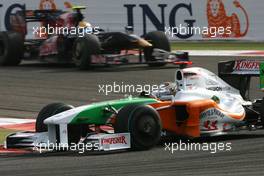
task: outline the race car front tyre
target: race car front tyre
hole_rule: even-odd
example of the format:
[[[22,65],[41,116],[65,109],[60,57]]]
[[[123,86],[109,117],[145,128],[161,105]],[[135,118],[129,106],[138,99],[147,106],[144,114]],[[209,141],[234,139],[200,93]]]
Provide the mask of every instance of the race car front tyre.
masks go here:
[[[170,43],[167,37],[164,32],[160,31],[154,31],[146,34],[144,38],[148,41],[153,45],[152,47],[148,47],[144,48],[144,56],[146,61],[150,63],[147,64],[151,67],[156,67],[165,66],[166,64],[166,62],[158,61],[155,60],[155,57],[152,56],[153,50],[155,48],[161,49],[170,52],[171,50]]]
[[[24,53],[24,40],[21,34],[20,34],[16,32],[0,32],[0,65],[3,66],[15,66],[19,64],[20,63]]]
[[[44,107],[39,113],[36,120],[36,128],[35,126],[36,132],[45,132],[49,129],[47,129],[47,125],[44,124],[44,120],[52,116],[57,114],[71,109],[74,108],[73,106],[62,103],[53,103]],[[68,138],[69,144],[74,143],[78,143],[81,137],[81,129],[82,129],[80,125],[68,125]],[[59,126],[57,126],[56,133],[59,133]]]
[[[115,133],[125,133],[129,132],[131,137],[131,145],[132,149],[137,150],[145,150],[149,149],[153,147],[160,141],[161,129],[161,124],[160,120],[159,115],[156,110],[151,107],[143,105],[129,105],[124,107],[118,112],[114,126]]]
[[[82,70],[88,69],[89,68],[91,64],[91,60],[93,55],[97,55],[100,53],[100,49],[101,47],[100,42],[97,36],[93,35],[90,34],[83,37],[78,37],[75,41],[73,45],[73,60],[76,66],[80,68]]]
[[[36,132],[45,132],[49,129],[47,129],[47,125],[44,124],[44,120],[45,120],[50,117],[57,114],[73,108],[73,106],[64,104],[65,103],[51,103],[53,104],[49,104],[43,108],[41,110],[38,115],[36,120],[36,124],[35,128]]]

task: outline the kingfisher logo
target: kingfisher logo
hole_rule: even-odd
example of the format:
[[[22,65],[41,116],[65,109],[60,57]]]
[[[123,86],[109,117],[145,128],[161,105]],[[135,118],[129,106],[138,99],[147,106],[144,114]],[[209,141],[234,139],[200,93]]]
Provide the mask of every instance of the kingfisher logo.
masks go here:
[[[248,60],[250,61],[246,60],[239,60],[235,62],[234,69],[236,71],[259,71],[260,67],[260,62],[258,61],[254,61],[250,60],[252,61]]]
[[[126,139],[126,137],[124,136],[118,136],[120,137],[105,138],[101,139],[101,144],[104,145],[119,144],[127,144]]]
[[[237,0],[233,1],[233,5],[243,13],[245,17],[246,21],[246,25],[244,30],[242,29],[242,25],[240,24],[243,24],[239,18],[238,14],[234,13],[233,12],[231,16],[226,15],[228,14],[225,7],[223,0],[208,0],[207,3],[207,14],[208,26],[209,28],[213,27],[220,28],[229,28],[229,30],[220,34],[217,35],[217,38],[240,38],[246,36],[249,30],[249,28],[250,24],[248,15],[246,9]],[[204,36],[204,38],[212,38],[212,34],[207,34],[209,35]]]

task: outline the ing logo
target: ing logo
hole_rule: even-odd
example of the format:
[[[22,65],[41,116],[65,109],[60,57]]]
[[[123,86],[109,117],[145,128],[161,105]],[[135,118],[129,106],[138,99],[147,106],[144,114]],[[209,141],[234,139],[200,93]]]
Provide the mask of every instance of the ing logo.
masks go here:
[[[237,14],[232,12],[232,16],[228,16],[224,5],[223,0],[208,0],[207,3],[207,12],[208,28],[213,27],[219,28],[220,27],[229,28],[231,32],[227,34],[228,33],[225,33],[219,36],[219,38],[239,38],[243,37],[248,33],[249,27],[249,18],[247,13],[244,7],[237,0],[233,1],[233,5],[237,8],[241,10],[245,16],[246,20],[246,26],[244,30],[242,32],[241,26],[241,22]],[[213,37],[209,34],[210,35],[206,36],[208,38]]]

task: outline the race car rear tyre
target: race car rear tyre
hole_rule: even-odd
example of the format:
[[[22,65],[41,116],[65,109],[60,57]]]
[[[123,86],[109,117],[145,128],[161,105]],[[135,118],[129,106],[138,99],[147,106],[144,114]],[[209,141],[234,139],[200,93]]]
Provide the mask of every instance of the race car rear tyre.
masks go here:
[[[97,36],[93,35],[90,34],[83,37],[80,37],[75,40],[73,47],[73,60],[76,66],[80,68],[82,70],[88,69],[90,67],[91,63],[91,59],[92,55],[97,55],[100,53],[100,49],[101,47],[100,42]]]
[[[146,61],[151,63],[147,64],[151,67],[156,67],[165,66],[166,64],[166,62],[161,62],[159,61],[155,63],[155,59],[152,55],[154,47],[155,48],[161,49],[169,52],[171,51],[170,44],[170,43],[167,37],[164,32],[160,31],[154,31],[146,34],[144,38],[150,42],[153,46],[151,47],[144,48],[144,56]]]
[[[72,58],[72,50],[71,52],[72,44],[71,39],[70,39],[65,36],[61,35],[59,35],[57,41],[57,47],[58,55],[57,53],[58,61],[60,62],[64,62],[69,60],[69,62]]]
[[[53,103],[44,107],[39,113],[36,120],[36,128],[35,126],[36,132],[45,132],[49,129],[47,129],[47,125],[44,124],[44,120],[52,116],[57,114],[71,109],[74,108],[73,106],[62,103]],[[81,134],[81,127],[78,125],[68,125],[68,136],[69,144],[72,143],[76,143],[80,140]],[[57,133],[59,132],[58,127],[57,125]]]
[[[161,124],[160,120],[159,115],[156,110],[151,107],[143,105],[129,105],[124,107],[118,112],[114,126],[115,133],[125,133],[129,132],[131,137],[131,145],[132,149],[137,150],[145,150],[149,149],[153,147],[160,141],[161,129]]]
[[[21,34],[20,34],[16,32],[0,32],[0,65],[5,66],[15,66],[19,64],[20,63],[23,56],[24,48],[24,40]]]

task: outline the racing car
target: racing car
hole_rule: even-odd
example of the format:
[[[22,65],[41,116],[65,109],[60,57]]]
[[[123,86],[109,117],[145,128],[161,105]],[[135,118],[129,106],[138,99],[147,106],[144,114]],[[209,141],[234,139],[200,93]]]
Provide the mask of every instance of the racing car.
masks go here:
[[[9,135],[6,140],[6,148],[37,148],[49,144],[79,144],[96,143],[99,151],[105,151],[131,148],[135,150],[146,150],[152,148],[160,141],[161,137],[172,134],[194,138],[205,136],[211,136],[228,134],[242,130],[251,130],[262,129],[264,124],[264,100],[262,99],[251,101],[244,99],[238,90],[227,83],[217,75],[203,68],[197,67],[188,67],[190,68],[177,69],[175,75],[175,81],[162,84],[159,90],[148,94],[142,92],[139,97],[128,97],[123,99],[94,103],[74,108],[73,106],[60,103],[55,103],[47,105],[40,111],[36,120],[36,132],[20,132]],[[224,62],[219,64],[220,77],[224,75],[228,81],[228,75],[237,74],[237,78],[241,79],[245,76],[261,74],[262,83],[263,81],[263,71],[255,70],[253,68],[237,70],[237,63],[242,62],[249,64],[254,64],[259,69],[260,61],[238,61]],[[260,66],[263,69],[264,63]]]
[[[51,10],[26,10],[26,6],[17,4],[17,9],[22,9],[12,13],[9,20],[5,20],[9,25],[8,31],[0,32],[0,65],[14,66],[19,64],[22,59],[39,59],[40,61],[51,62],[73,63],[81,69],[86,69],[93,65],[112,65],[135,64],[147,64],[150,66],[163,66],[169,63],[180,65],[188,65],[188,54],[183,52],[171,53],[170,43],[164,32],[160,31],[153,31],[146,34],[141,37],[133,34],[133,27],[129,26],[126,27],[126,32],[106,32],[98,27],[94,27],[89,23],[84,20],[84,16],[82,11],[86,6],[74,6],[66,1],[65,6],[73,11]],[[35,38],[31,39],[26,38],[28,32],[27,23],[38,23],[42,25],[38,30],[34,28]],[[82,31],[81,34],[76,31]],[[84,35],[85,31],[89,33]]]

